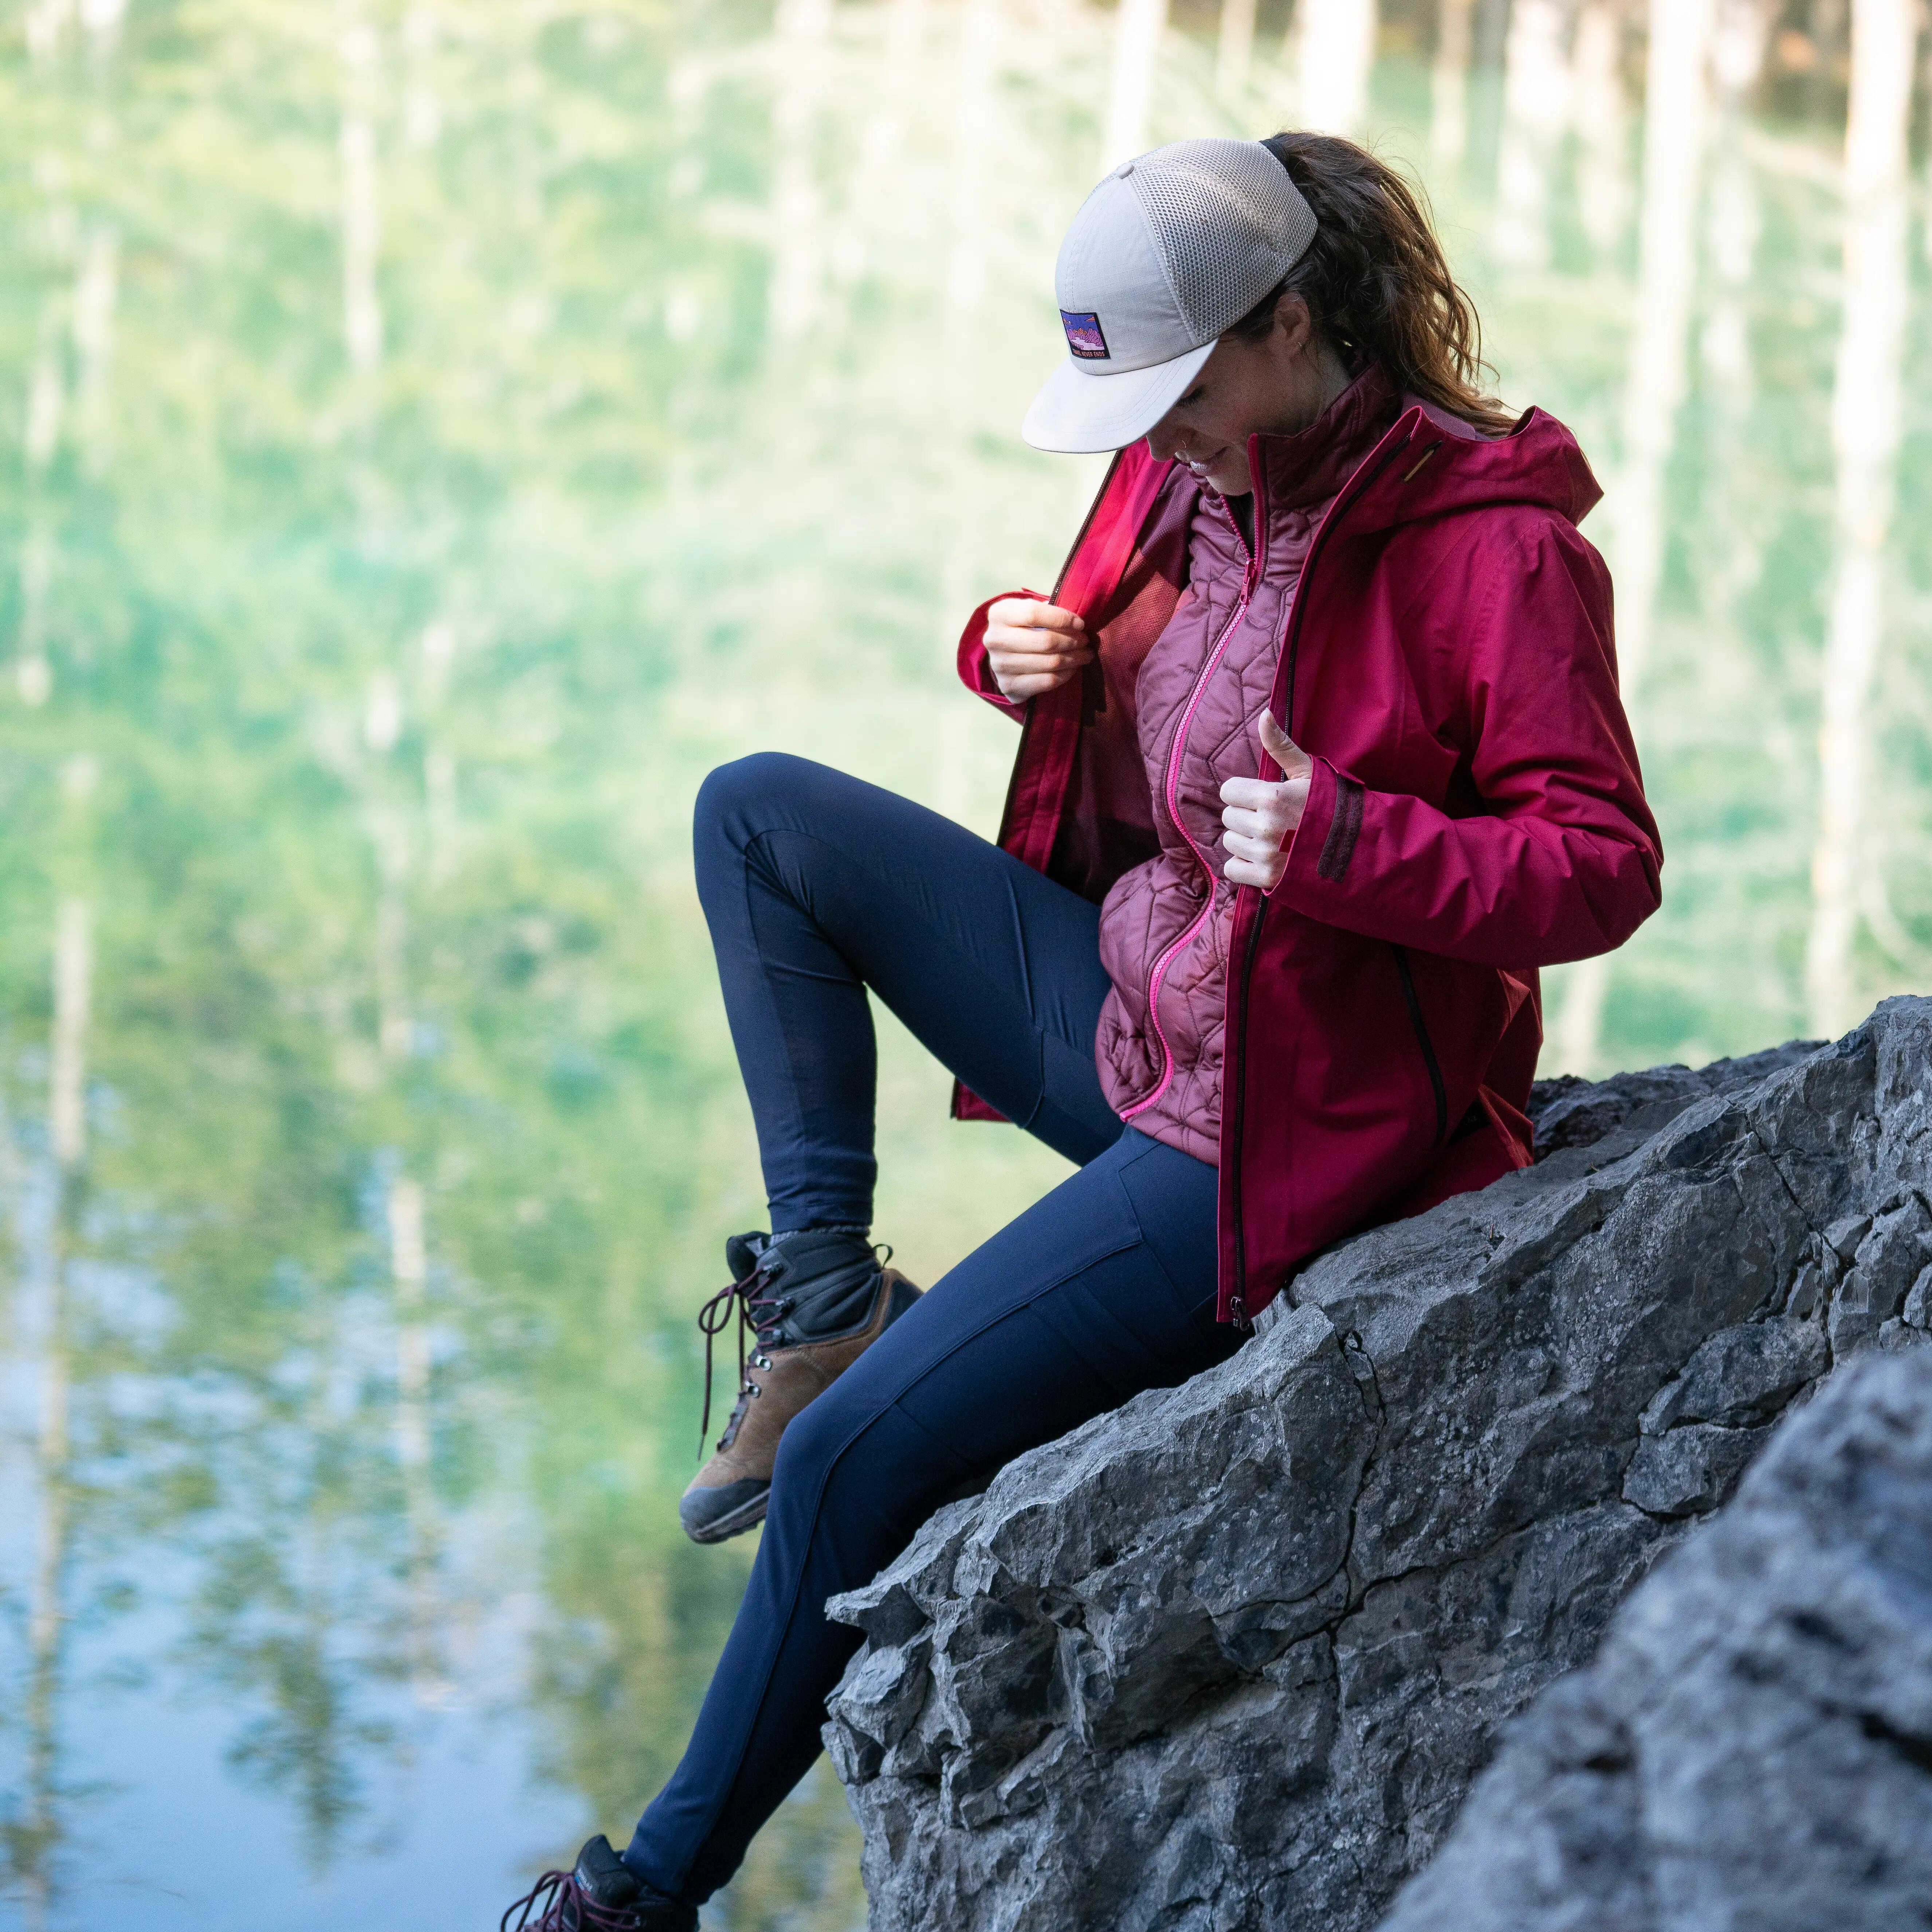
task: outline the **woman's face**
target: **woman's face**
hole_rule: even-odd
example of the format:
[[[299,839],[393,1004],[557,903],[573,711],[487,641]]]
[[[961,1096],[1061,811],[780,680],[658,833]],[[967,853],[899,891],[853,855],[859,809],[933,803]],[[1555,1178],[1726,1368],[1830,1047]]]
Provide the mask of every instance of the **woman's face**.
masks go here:
[[[1289,294],[1281,298],[1270,334],[1258,342],[1222,336],[1187,390],[1147,436],[1150,452],[1157,459],[1178,458],[1226,497],[1245,495],[1253,488],[1247,453],[1248,438],[1256,434],[1291,434],[1310,426],[1348,385],[1347,372],[1312,327],[1306,300]]]

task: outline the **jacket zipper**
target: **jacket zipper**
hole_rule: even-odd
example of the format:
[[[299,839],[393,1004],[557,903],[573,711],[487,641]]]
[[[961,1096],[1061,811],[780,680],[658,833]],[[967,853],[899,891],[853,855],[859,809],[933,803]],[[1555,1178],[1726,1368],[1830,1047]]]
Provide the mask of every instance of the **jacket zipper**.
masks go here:
[[[1246,1022],[1251,978],[1269,901],[1262,895],[1249,934],[1238,978],[1238,1037],[1234,1043],[1239,1058],[1224,1054],[1224,1107],[1232,1103],[1229,1143],[1233,1156],[1227,1178],[1234,1245],[1234,1288],[1229,1304],[1238,1321],[1245,1326],[1246,1271],[1240,1157],[1244,1123]],[[1298,580],[1285,645],[1286,669],[1281,730],[1292,740],[1294,685],[1299,641],[1310,576],[1331,532],[1399,454],[1412,446],[1413,436],[1390,449],[1355,487],[1336,500],[1313,538]],[[1226,1095],[1226,1068],[1235,1069],[1232,1096]]]
[[[1238,1330],[1246,1332],[1250,1326],[1245,1299],[1246,1271],[1244,1232],[1241,1216],[1240,1154],[1244,1121],[1246,1051],[1248,1012],[1247,985],[1258,952],[1270,899],[1264,893],[1257,905],[1241,962],[1239,982],[1242,995],[1236,1010],[1235,1035],[1223,1058],[1223,1105],[1232,1109],[1232,1146],[1234,1156],[1230,1165],[1229,1183],[1235,1256],[1235,1288],[1230,1298],[1230,1308]],[[1232,1095],[1228,1094],[1227,1069],[1234,1069]]]
[[[1184,932],[1160,955],[1150,974],[1148,994],[1148,1015],[1162,1049],[1162,1072],[1157,1084],[1145,1099],[1121,1112],[1123,1122],[1130,1121],[1159,1102],[1171,1084],[1174,1057],[1159,1015],[1158,1003],[1166,974],[1172,962],[1194,941],[1212,916],[1217,878],[1199,848],[1195,844],[1178,813],[1178,784],[1188,730],[1208,682],[1224,655],[1228,642],[1248,608],[1258,566],[1262,524],[1257,512],[1256,543],[1251,548],[1226,504],[1223,511],[1248,556],[1241,593],[1232,616],[1216,639],[1192,687],[1172,745],[1162,789],[1170,818],[1207,878],[1207,890],[1202,910]]]
[[[1448,1132],[1448,1108],[1445,1086],[1414,983],[1406,947],[1400,945],[1391,946],[1411,1022],[1421,1051],[1432,1089],[1436,1119],[1436,1141],[1440,1144]]]

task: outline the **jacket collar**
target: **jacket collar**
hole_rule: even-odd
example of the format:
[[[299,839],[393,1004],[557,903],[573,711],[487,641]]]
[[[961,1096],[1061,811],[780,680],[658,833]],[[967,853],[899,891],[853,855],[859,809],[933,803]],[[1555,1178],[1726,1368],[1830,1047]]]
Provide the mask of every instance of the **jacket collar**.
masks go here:
[[[1250,437],[1250,467],[1256,480],[1257,510],[1267,515],[1306,508],[1333,499],[1392,428],[1401,412],[1393,384],[1380,368],[1372,366],[1356,378],[1313,422],[1299,431],[1286,434],[1259,434]]]
[[[1414,396],[1392,397],[1389,380],[1376,370],[1366,372],[1310,428],[1293,436],[1251,438],[1250,461],[1262,488],[1261,505],[1275,510],[1296,501],[1300,477],[1321,484],[1312,501],[1340,492],[1348,497],[1348,526],[1364,532],[1489,504],[1509,502],[1540,508],[1575,525],[1600,500],[1602,491],[1574,436],[1562,422],[1538,408],[1530,407],[1507,434],[1491,438]],[[1153,458],[1144,440],[1120,452],[1102,496],[1137,491],[1172,511],[1202,494],[1182,464]],[[1340,484],[1330,483],[1325,456],[1308,470],[1312,446],[1294,466],[1298,446],[1321,442],[1324,424],[1340,432],[1329,452],[1343,468]],[[1335,418],[1372,425],[1384,409],[1380,436],[1364,451]]]

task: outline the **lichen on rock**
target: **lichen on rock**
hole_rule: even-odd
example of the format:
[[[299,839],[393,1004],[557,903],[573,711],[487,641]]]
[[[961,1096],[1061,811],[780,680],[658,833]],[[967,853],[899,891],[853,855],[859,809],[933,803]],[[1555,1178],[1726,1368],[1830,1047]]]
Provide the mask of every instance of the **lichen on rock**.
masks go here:
[[[826,1740],[862,1825],[874,1932],[1053,1927],[1240,1932],[1367,1928],[1442,1840],[1506,1722],[1559,1676],[1589,1661],[1617,1605],[1730,1490],[1776,1425],[1845,1352],[1911,1342],[1927,1322],[1932,1150],[1932,1002],[1895,1000],[1839,1043],[1542,1090],[1538,1165],[1481,1192],[1344,1243],[1305,1266],[1236,1357],[1175,1390],[1153,1392],[1008,1466],[983,1494],[942,1510],[878,1580],[827,1606],[868,1638],[831,1702]]]

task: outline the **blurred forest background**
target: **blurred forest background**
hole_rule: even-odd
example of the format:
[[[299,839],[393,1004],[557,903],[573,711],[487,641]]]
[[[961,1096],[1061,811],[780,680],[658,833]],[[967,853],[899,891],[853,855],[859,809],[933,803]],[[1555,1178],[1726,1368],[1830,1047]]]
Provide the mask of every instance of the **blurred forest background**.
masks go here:
[[[1550,975],[1550,1071],[1699,1060],[1851,1024],[1885,992],[1926,984],[1932,944],[1932,387],[1926,382],[1928,35],[1912,0],[15,0],[0,16],[0,1184],[9,1284],[0,1312],[0,1922],[50,1932],[493,1925],[504,1901],[593,1828],[619,1838],[674,1762],[742,1586],[750,1544],[693,1550],[674,1514],[697,1448],[696,1304],[719,1283],[722,1235],[761,1221],[754,1159],[688,874],[688,801],[712,764],[766,746],[830,760],[992,832],[1013,739],[952,685],[951,638],[980,596],[1052,575],[1099,466],[1025,450],[1016,425],[1058,350],[1050,268],[1060,232],[1104,164],[1168,138],[1304,124],[1366,135],[1426,181],[1509,400],[1550,407],[1576,429],[1610,494],[1586,526],[1616,569],[1624,676],[1668,851],[1664,910],[1615,961]],[[1061,1171],[1008,1130],[948,1124],[944,1076],[886,1026],[880,1235],[927,1282]],[[863,1922],[851,1826],[822,1768],[785,1809],[706,1924],[758,1932],[850,1932]]]

